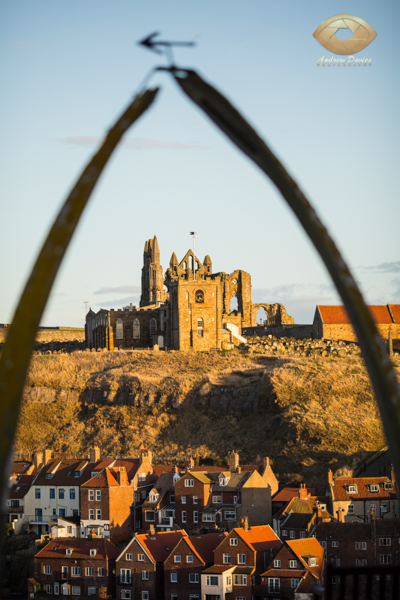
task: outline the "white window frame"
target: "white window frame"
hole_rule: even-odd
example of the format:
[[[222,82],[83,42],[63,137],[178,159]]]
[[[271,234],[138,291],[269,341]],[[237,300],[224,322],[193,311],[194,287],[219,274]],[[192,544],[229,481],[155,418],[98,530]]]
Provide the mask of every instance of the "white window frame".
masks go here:
[[[175,572],[171,572],[170,575],[170,579],[171,583],[177,583],[178,581],[178,574]]]
[[[246,586],[247,584],[247,575],[243,574],[234,574],[234,580],[233,582],[235,586]]]
[[[101,501],[101,490],[96,489],[96,501]]]
[[[194,487],[194,479],[190,478],[186,479],[185,480],[185,487]]]
[[[193,523],[198,523],[198,511],[193,511]]]
[[[145,560],[145,554],[140,554],[139,552],[138,557],[138,561],[142,561],[141,562]]]
[[[71,569],[71,577],[80,577],[81,575],[81,567],[79,566],[72,566]]]
[[[147,570],[143,570],[142,573],[142,580],[146,580],[145,581],[149,580],[149,571]]]
[[[233,546],[237,546],[238,544],[238,538],[236,538],[232,537],[231,539],[230,537],[230,545]]]
[[[347,507],[347,514],[355,514],[354,507],[355,509],[354,504],[349,504]]]
[[[290,560],[289,565],[290,563],[290,568],[297,568],[297,560]]]
[[[88,492],[88,499],[89,501],[93,501],[95,500],[95,496],[94,491],[93,489],[89,489]]]
[[[223,564],[231,564],[231,554],[229,553],[224,553],[223,556]]]
[[[380,538],[379,541],[379,546],[391,546],[391,538]]]
[[[186,511],[182,511],[182,523],[186,523],[187,522],[186,517]]]
[[[85,576],[88,577],[94,577],[95,572],[94,571],[94,567],[85,567]]]
[[[44,568],[43,573],[47,575],[52,575],[52,566],[50,565],[44,565]]]
[[[186,563],[192,563],[194,562],[194,558],[193,555],[187,555],[186,558]]]
[[[237,556],[238,565],[241,564],[246,564],[246,555],[242,553],[239,553]]]
[[[181,563],[181,555],[174,555],[174,563]]]
[[[189,583],[193,583],[195,584],[199,583],[199,574],[197,573],[190,573],[189,576]],[[191,579],[192,577],[192,581]]]

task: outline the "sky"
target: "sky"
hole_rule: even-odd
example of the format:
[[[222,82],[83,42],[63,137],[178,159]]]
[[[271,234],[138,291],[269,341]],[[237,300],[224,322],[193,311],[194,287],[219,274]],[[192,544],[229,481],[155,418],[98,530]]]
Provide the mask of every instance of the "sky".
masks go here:
[[[0,129],[0,323],[10,323],[27,278],[52,223],[77,178],[98,147],[104,135],[155,66],[168,64],[166,58],[142,48],[136,42],[154,31],[161,31],[160,40],[195,41],[196,47],[175,49],[174,56],[177,65],[193,68],[220,91],[240,110],[287,168],[319,214],[353,272],[369,304],[400,303],[399,206],[400,87],[397,25],[400,18],[400,4],[396,1],[273,0],[167,0],[69,0],[63,3],[52,0],[2,0],[0,7]],[[282,303],[298,323],[312,323],[316,304],[340,304],[340,300],[316,250],[272,183],[190,102],[167,73],[156,72],[149,79],[148,86],[161,88],[154,105],[128,132],[108,164],[91,197],[58,274],[42,320],[42,326],[83,326],[86,309],[115,308],[139,303],[144,241],[157,234],[164,271],[174,251],[180,261],[192,244],[191,231],[196,231],[196,254],[201,261],[209,253],[215,272],[242,269],[251,274],[253,302]],[[341,58],[320,45],[311,34],[323,21],[342,12],[362,17],[377,33],[375,40],[353,57],[371,59],[371,67],[317,67],[319,58]]]

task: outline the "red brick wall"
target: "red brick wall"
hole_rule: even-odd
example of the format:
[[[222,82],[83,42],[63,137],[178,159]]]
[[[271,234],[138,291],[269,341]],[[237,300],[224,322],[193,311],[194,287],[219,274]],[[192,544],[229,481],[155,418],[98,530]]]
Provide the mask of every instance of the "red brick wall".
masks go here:
[[[224,565],[222,564],[238,565],[238,554],[245,554],[245,563],[241,566],[255,566],[256,557],[256,553],[237,535],[235,531],[232,531],[221,543],[214,551],[214,564]],[[224,563],[223,558],[224,554],[231,554],[231,563]],[[238,539],[238,545],[231,545],[230,540],[232,539]]]
[[[204,563],[200,560],[184,540],[180,540],[175,549],[173,550],[164,563],[164,580],[165,598],[170,599],[172,593],[178,594],[179,600],[190,600],[190,594],[199,594],[199,599],[201,596],[201,573],[206,567]],[[198,574],[198,583],[190,583],[189,574]],[[178,578],[177,583],[171,582],[171,573],[176,573]],[[181,556],[181,562],[176,564],[174,558],[177,555]],[[186,556],[193,556],[193,563],[187,563]]]
[[[202,483],[189,474],[184,476],[175,483],[175,523],[182,527],[187,531],[201,526],[201,513],[202,511],[209,501],[210,491],[210,484]],[[194,483],[193,487],[185,487],[185,479],[192,479]],[[198,523],[194,523],[193,518],[193,512],[198,511]],[[182,522],[182,511],[186,511],[186,522]],[[193,497],[197,495],[197,505],[193,501]],[[182,502],[183,497],[186,497],[186,503]]]
[[[157,570],[156,564],[149,559],[135,539],[125,548],[121,558],[116,561],[117,600],[121,598],[121,590],[131,590],[131,596],[132,600],[141,600],[141,591],[149,591],[149,600],[158,600],[163,597],[163,582],[162,578]],[[130,569],[131,573],[132,585],[120,584],[121,569]],[[149,579],[143,581],[142,574],[143,571],[149,571]],[[138,554],[144,554],[144,561],[138,561]],[[132,561],[126,559],[126,553],[132,554]]]

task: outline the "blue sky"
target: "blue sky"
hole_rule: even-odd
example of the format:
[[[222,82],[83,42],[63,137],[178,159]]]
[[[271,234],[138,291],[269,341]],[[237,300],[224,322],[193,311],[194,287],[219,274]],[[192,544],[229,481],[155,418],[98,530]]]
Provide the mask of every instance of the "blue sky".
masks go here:
[[[95,0],[56,2],[52,0],[3,0],[0,5],[0,73],[3,90],[0,99],[0,200],[1,204],[0,323],[10,322],[22,288],[46,234],[65,197],[109,126],[131,99],[142,80],[154,66],[166,63],[164,58],[140,48],[135,41],[158,29],[164,39],[196,41],[196,48],[175,51],[176,63],[198,70],[240,109],[280,158],[312,202],[349,263],[369,303],[400,302],[399,211],[399,61],[397,26],[400,16],[399,2],[287,0],[283,2],[264,0],[175,1]],[[238,268],[251,272],[254,302],[282,302],[298,323],[311,323],[316,305],[340,302],[314,248],[272,184],[214,128],[165,73],[154,74],[150,84],[162,86],[157,101],[139,123],[131,129],[102,176],[72,242],[54,286],[42,325],[82,326],[86,300],[94,310],[138,302],[144,240],[157,235],[165,270],[173,250],[181,261],[192,242],[189,231],[197,231],[196,252],[201,260],[209,253],[215,271],[230,272]],[[375,40],[355,57],[372,58],[372,67],[317,68],[319,57],[336,57],[313,39],[312,32],[327,18],[343,12],[361,17],[378,32]]]

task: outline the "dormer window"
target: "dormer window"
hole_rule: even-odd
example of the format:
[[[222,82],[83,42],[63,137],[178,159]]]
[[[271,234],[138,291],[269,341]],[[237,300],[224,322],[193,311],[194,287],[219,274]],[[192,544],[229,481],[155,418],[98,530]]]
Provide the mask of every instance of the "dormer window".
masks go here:
[[[354,485],[348,485],[348,493],[357,493],[357,486],[353,484]]]
[[[52,474],[50,473],[46,473],[45,477],[46,479],[50,479],[52,478]]]
[[[219,477],[219,485],[223,487],[223,486],[227,486],[228,483],[230,479],[229,477],[225,477],[225,475],[221,474]]]
[[[379,492],[379,485],[377,484],[371,484],[370,487],[370,492]]]
[[[72,554],[72,549],[70,548],[66,548],[66,554],[67,556],[71,556]]]
[[[152,492],[149,495],[149,501],[151,502],[155,502],[159,499],[160,495],[158,493]]]
[[[96,556],[97,550],[98,549],[90,549],[90,556],[92,557]]]
[[[309,557],[308,564],[310,566],[317,566],[317,558],[315,557]]]
[[[81,476],[81,471],[74,471],[74,477],[76,477],[76,478]]]
[[[384,489],[387,490],[393,490],[393,486],[392,482],[385,482],[384,485]]]

